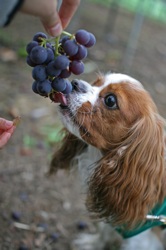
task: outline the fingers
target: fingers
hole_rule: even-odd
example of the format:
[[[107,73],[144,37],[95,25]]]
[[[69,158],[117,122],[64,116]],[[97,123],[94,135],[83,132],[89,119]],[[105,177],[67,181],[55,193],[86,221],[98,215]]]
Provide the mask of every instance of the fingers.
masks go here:
[[[16,127],[13,124],[13,122],[2,118],[0,118],[0,149],[2,149],[7,143],[11,137],[11,136],[13,133]]]
[[[7,143],[10,139],[12,135],[13,134],[16,127],[14,126],[11,127],[11,128],[6,131],[4,131],[0,130],[0,149],[2,149]]]
[[[2,118],[0,118],[0,129],[5,130],[7,130],[13,126],[13,122]]]
[[[7,132],[6,131],[4,132],[0,135],[0,149],[1,149],[6,145],[10,138],[12,134],[13,133]]]
[[[58,12],[57,11],[57,1],[55,0],[24,0],[24,2],[22,6],[21,11],[27,14],[39,17],[40,18],[42,23],[48,34],[52,36],[56,36],[60,35],[62,31],[62,27]]]
[[[60,35],[62,32],[62,26],[61,21],[60,19],[57,11],[53,11],[49,16],[44,16],[46,17],[41,18],[41,22],[42,22],[44,27],[48,34],[54,37]]]
[[[60,17],[63,28],[64,30],[67,27],[72,18],[78,7],[80,3],[80,0],[63,0],[59,11],[59,17]]]
[[[80,2],[80,0],[63,0],[58,14],[57,7],[57,1],[55,0],[24,0],[24,2],[21,8],[21,11],[27,14],[39,17],[40,18],[43,25],[48,34],[52,36],[57,36],[61,34],[62,30],[66,28],[74,14],[78,7]]]

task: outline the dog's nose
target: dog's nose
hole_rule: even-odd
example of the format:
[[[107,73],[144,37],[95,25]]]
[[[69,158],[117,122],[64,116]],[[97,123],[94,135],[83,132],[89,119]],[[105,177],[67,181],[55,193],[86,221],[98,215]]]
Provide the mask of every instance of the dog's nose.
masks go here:
[[[71,82],[73,87],[73,91],[74,90],[78,92],[85,93],[89,90],[88,89],[86,85],[83,81],[77,79],[73,79],[75,80],[71,80],[73,81]]]

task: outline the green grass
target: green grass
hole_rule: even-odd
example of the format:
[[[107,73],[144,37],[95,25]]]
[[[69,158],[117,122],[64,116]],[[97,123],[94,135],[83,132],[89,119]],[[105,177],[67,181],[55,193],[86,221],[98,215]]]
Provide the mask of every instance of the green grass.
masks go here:
[[[132,12],[136,12],[139,10],[140,10],[142,14],[146,16],[148,18],[156,20],[162,22],[166,23],[166,2],[165,2],[161,0],[115,0],[117,1],[113,0],[91,0],[91,2],[98,3],[106,6],[111,8],[111,7],[114,1],[115,2],[121,7],[127,10]]]

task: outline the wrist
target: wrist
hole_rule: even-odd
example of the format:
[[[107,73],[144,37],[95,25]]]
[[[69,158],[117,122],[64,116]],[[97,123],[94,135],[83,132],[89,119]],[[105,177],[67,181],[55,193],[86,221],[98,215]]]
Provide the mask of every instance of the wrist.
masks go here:
[[[21,7],[24,1],[25,0],[16,0],[8,1],[10,0],[6,0],[4,1],[0,1],[1,6],[0,11],[0,26],[7,26],[12,20],[14,16]],[[1,10],[3,10],[2,12],[1,14]]]

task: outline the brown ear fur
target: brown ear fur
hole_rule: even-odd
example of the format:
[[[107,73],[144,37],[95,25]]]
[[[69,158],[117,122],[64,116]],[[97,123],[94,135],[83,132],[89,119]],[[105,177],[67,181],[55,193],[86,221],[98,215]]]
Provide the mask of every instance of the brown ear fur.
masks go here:
[[[49,173],[51,174],[55,172],[59,169],[69,169],[71,160],[78,154],[80,154],[82,151],[86,146],[86,144],[74,135],[70,133],[65,129],[62,131],[65,132],[65,135],[63,140],[60,145],[59,149],[55,152],[52,158],[50,165],[50,169]]]
[[[145,217],[157,203],[162,202],[166,192],[165,185],[164,147],[164,138],[163,119],[157,114],[153,114],[152,116],[144,117],[133,126],[128,135],[118,147],[112,151],[106,154],[100,162],[89,182],[89,192],[87,200],[87,206],[89,210],[96,213],[100,217],[109,218],[114,225],[124,224],[129,228],[134,226],[145,220]]]

